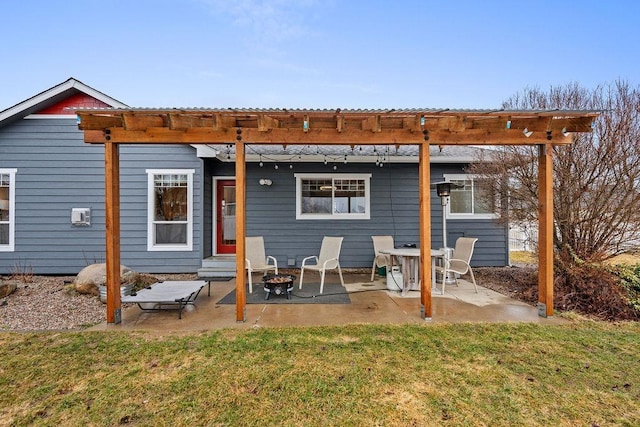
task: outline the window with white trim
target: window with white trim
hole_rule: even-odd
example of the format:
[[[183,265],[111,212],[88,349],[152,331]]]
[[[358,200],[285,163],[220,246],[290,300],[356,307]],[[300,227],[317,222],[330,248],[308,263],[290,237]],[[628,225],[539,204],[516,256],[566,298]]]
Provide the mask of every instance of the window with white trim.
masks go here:
[[[296,182],[296,219],[370,219],[370,174],[295,174]]]
[[[193,199],[193,178],[194,170],[147,170],[148,178],[148,251],[185,251],[192,250],[193,226],[193,215],[192,211]]]
[[[18,169],[0,169],[0,252],[13,252],[15,247],[14,241],[15,233],[15,175]]]
[[[459,185],[461,188],[451,188],[451,194],[449,202],[447,206],[447,218],[455,219],[458,218],[492,219],[497,217],[497,205],[494,200],[484,191],[478,186],[479,178],[472,175],[459,174],[455,175],[444,175],[445,180]]]

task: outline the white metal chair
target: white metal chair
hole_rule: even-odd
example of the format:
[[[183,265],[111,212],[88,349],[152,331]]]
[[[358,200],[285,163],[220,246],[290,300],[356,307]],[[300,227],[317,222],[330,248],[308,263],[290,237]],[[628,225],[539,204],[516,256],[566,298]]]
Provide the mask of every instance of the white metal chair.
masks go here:
[[[342,286],[344,286],[344,282],[339,262],[339,258],[343,237],[333,237],[325,236],[323,239],[319,256],[312,256],[304,258],[302,262],[300,278],[299,289],[302,289],[304,273],[305,269],[317,271],[321,274],[320,292],[322,294],[326,270],[330,270],[337,269],[339,274]],[[309,263],[313,260],[315,260],[315,264]]]
[[[394,241],[393,236],[371,236],[372,240],[373,240],[374,252],[375,253],[373,263],[371,275],[371,281],[375,280],[374,279],[376,268],[386,267],[390,267],[392,263],[391,262],[391,255],[385,254],[380,253],[380,250],[394,249]]]
[[[478,291],[474,275],[470,265],[470,261],[473,254],[475,244],[478,240],[477,238],[461,237],[456,240],[455,248],[450,259],[444,258],[443,266],[436,267],[436,271],[441,273],[442,281],[442,293],[444,296],[445,290],[445,285],[448,271],[461,275],[469,273],[477,294]],[[456,285],[457,283],[457,276],[456,278]]]
[[[276,275],[278,272],[277,260],[272,256],[266,256],[263,236],[258,236],[254,237],[245,237],[245,253],[246,257],[245,262],[246,263],[245,267],[248,272],[248,276],[249,292],[252,293],[252,272],[261,272],[265,274],[270,270],[274,270]],[[273,263],[269,263],[270,259]]]

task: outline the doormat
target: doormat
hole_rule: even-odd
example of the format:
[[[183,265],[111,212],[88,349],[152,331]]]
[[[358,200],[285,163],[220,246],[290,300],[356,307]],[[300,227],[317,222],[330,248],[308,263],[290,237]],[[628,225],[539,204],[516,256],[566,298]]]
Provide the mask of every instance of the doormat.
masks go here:
[[[320,283],[308,283],[303,284],[303,289],[299,289],[296,283],[291,294],[291,299],[287,299],[286,295],[271,295],[269,299],[265,300],[266,291],[264,291],[261,283],[254,283],[253,288],[253,293],[249,293],[247,288],[246,299],[246,304],[351,304],[349,295],[344,287],[339,284],[329,284],[325,283],[322,294],[319,293]],[[234,289],[220,300],[217,304],[236,304],[236,290]]]

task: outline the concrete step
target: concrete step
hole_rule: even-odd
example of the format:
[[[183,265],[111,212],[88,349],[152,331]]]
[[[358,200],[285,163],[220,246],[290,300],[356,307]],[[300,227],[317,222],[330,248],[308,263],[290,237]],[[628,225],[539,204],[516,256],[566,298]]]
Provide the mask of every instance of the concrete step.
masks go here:
[[[236,264],[236,260],[235,255],[218,255],[207,258],[202,260],[202,268],[226,268],[230,270],[235,270]]]
[[[197,273],[199,278],[208,278],[235,277],[236,275],[235,264],[232,269],[228,268],[214,267],[205,267],[198,269]]]

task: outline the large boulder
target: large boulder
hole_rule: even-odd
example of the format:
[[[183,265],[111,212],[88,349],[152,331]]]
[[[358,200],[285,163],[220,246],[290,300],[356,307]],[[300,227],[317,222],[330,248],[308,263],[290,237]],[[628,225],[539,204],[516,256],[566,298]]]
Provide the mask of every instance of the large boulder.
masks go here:
[[[89,265],[79,272],[74,281],[74,285],[77,292],[84,294],[99,295],[99,286],[106,286],[106,264],[104,263],[97,264]],[[136,274],[126,266],[120,265],[120,276],[121,283],[126,283],[131,276]]]

